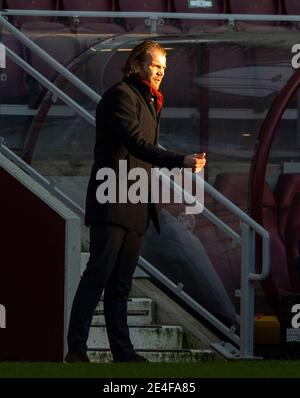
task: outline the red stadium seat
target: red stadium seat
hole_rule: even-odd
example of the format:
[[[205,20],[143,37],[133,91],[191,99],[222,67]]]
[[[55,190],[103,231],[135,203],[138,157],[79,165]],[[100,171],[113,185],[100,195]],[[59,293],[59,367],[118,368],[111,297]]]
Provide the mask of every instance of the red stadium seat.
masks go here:
[[[284,7],[284,9],[287,14],[292,15],[300,15],[300,4],[299,0],[285,0],[283,1]]]
[[[275,195],[278,206],[278,226],[281,237],[285,244],[288,267],[291,282],[294,292],[300,293],[300,275],[296,272],[295,265],[295,261],[298,253],[298,249],[300,238],[300,173],[288,173],[286,174],[281,174],[278,179],[275,191]]]
[[[31,40],[50,55],[63,66],[67,67],[81,52],[79,40],[71,35],[68,28],[60,24],[52,23],[58,26],[52,31],[42,32],[39,30],[34,30],[26,31],[25,33],[30,36]],[[27,49],[26,54],[27,62],[31,64],[34,69],[35,69],[50,81],[54,82],[59,75],[59,73],[39,56],[35,53]],[[42,97],[46,93],[46,89],[32,78],[29,75],[27,79],[29,90],[29,106],[33,108],[37,107]],[[74,92],[77,97],[78,91],[72,87]],[[70,95],[75,95],[72,93],[67,93]]]
[[[168,12],[169,10],[168,1],[162,0],[150,0],[146,1],[132,0],[119,0],[119,5],[120,11],[127,12]],[[132,30],[136,32],[143,32],[150,28],[145,25],[145,19],[137,18],[128,18],[126,21],[127,29]],[[173,26],[167,25],[158,26],[158,32],[163,33],[178,33],[178,29]]]
[[[114,0],[71,0],[73,1],[66,0],[62,0],[63,9],[65,10],[84,11],[111,11],[114,7]]]
[[[229,10],[232,14],[267,14],[276,15],[281,13],[281,5],[279,0],[254,0],[252,1],[228,0]],[[266,21],[262,20],[260,21],[240,21],[236,22],[236,27],[238,30],[255,31],[281,30],[283,31],[286,30],[282,27],[279,27],[277,21]]]
[[[108,12],[113,10],[113,4],[112,0],[91,0],[87,1],[83,0],[62,0],[63,9],[66,11],[89,11]],[[80,22],[90,22],[94,20],[94,18],[90,18],[86,17],[87,18],[80,18]],[[101,18],[102,23],[106,23],[110,22],[110,18]]]
[[[300,192],[300,174],[296,173],[289,173],[285,174],[281,174],[278,179],[275,192],[276,201],[277,201],[279,209],[279,227],[281,236],[285,241],[285,234],[284,236],[285,227],[290,208],[292,204],[294,197],[296,193]]]
[[[7,0],[4,3],[7,9],[13,9],[36,10],[57,10],[58,6],[58,0],[26,0],[28,1],[20,0]],[[12,19],[13,23],[18,27],[24,23],[40,21],[47,21],[49,22],[55,19],[52,17],[43,16],[38,16],[34,17],[34,16],[29,17],[17,16],[13,16]]]
[[[38,22],[30,23],[32,22],[27,22],[22,24],[20,30],[25,34],[28,36],[39,36],[45,34],[54,34],[63,32],[66,33],[70,33],[69,29],[63,24],[58,22],[50,22],[36,21]]]
[[[6,61],[6,65],[7,81],[0,81],[0,99],[1,103],[8,101],[18,103],[19,100],[22,100],[26,93],[25,74],[22,68],[21,68],[7,56]],[[18,41],[11,35],[3,33],[2,38],[3,43],[10,49],[20,57],[24,59],[24,49],[20,42]]]
[[[287,259],[289,272],[292,286],[294,292],[299,293],[300,291],[300,269],[296,269],[296,260],[299,255],[300,237],[300,192],[297,192],[293,197],[289,210],[285,226],[285,236],[286,240],[285,243],[287,255]]]
[[[124,27],[123,29],[120,25],[109,23],[103,23],[92,22],[88,23],[85,23],[81,24],[77,27],[76,32],[78,34],[99,34],[99,35],[103,34],[107,35],[112,34],[124,34],[125,32]]]
[[[190,7],[189,4],[189,0],[173,0],[174,10],[179,13],[195,13],[199,14],[208,13],[223,13],[225,10],[225,0],[218,0],[211,2],[211,6],[204,6],[202,5]],[[186,19],[181,21],[182,31],[189,31],[190,33],[194,33],[202,31],[220,31],[222,30],[221,26],[224,22],[220,20],[192,20]]]
[[[283,4],[285,13],[289,15],[300,15],[300,4],[299,0],[283,0]],[[294,23],[294,25],[295,27],[300,28],[300,21],[298,21]]]
[[[62,31],[57,34],[51,35],[50,34],[38,36],[33,37],[33,41],[40,47],[44,50],[64,66],[68,66],[68,64],[80,54],[80,49],[78,41],[74,38],[68,34],[68,30],[66,29],[65,33]],[[30,57],[31,61],[33,67],[50,80],[53,81],[58,74],[58,73],[37,55],[32,52]]]
[[[116,25],[111,18],[101,18],[97,17],[93,18],[83,17],[78,18],[74,19],[72,24],[77,33],[87,33],[91,32],[102,33],[120,33],[124,31],[119,27],[121,26]],[[90,11],[105,12],[109,12],[114,10],[114,2],[111,0],[91,0],[87,1],[81,0],[62,0],[64,10],[69,11]]]

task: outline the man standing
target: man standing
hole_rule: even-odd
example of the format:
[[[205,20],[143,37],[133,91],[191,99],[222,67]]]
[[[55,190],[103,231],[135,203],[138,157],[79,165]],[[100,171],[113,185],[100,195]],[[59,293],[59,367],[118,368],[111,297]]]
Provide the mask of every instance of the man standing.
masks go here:
[[[133,168],[138,167],[145,169],[149,176],[152,165],[166,168],[183,167],[192,168],[194,172],[199,172],[205,165],[205,154],[182,155],[174,152],[161,149],[157,146],[158,142],[159,119],[163,101],[163,95],[158,91],[166,70],[166,50],[155,42],[146,41],[136,46],[131,52],[124,68],[124,79],[106,92],[97,107],[96,114],[96,142],[94,152],[94,162],[87,191],[85,223],[90,227],[90,258],[77,290],[73,303],[68,333],[68,343],[69,351],[65,359],[66,362],[88,362],[86,345],[94,310],[104,289],[104,314],[110,347],[114,362],[146,362],[146,359],[136,354],[130,340],[127,322],[127,301],[142,241],[151,219],[159,231],[159,224],[155,205],[150,203],[98,203],[96,194],[100,182],[95,178],[100,168],[111,168],[119,177],[119,160],[126,160],[128,172]]]

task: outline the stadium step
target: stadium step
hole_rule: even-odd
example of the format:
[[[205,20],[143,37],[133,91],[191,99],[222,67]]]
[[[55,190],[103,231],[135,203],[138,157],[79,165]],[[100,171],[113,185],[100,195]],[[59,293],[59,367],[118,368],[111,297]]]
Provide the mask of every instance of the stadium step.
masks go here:
[[[137,353],[145,357],[151,362],[161,362],[168,363],[181,362],[185,363],[198,362],[202,362],[213,361],[215,358],[215,353],[208,349],[183,349],[181,350],[136,350]],[[88,350],[88,354],[89,358],[92,363],[107,363],[112,362],[112,356],[110,350],[98,350]]]
[[[156,350],[165,349],[170,350],[182,348],[182,338],[183,332],[181,326],[157,325],[131,325],[129,328],[130,337],[135,348],[136,349],[152,349]],[[105,325],[99,326],[92,325],[90,329],[88,344],[89,349],[94,348],[102,349],[109,347]]]
[[[155,303],[149,298],[140,297],[136,291],[132,289],[127,307],[127,318],[131,340],[134,346],[135,351],[146,357],[151,362],[191,362],[206,361],[214,359],[215,353],[208,349],[195,349],[183,348],[184,329],[180,326],[154,324],[156,320]],[[103,296],[102,296],[95,310],[89,334],[88,345],[88,354],[91,362],[98,363],[105,363],[112,362],[112,357],[109,346],[105,325]],[[86,266],[89,257],[89,253],[82,253],[81,260],[81,272],[83,272]],[[137,267],[134,277],[136,279],[144,279],[148,276]]]
[[[152,324],[153,318],[152,316],[153,306],[152,300],[145,298],[129,298],[127,306],[127,313],[128,317],[127,319],[128,325],[148,325]],[[105,323],[104,317],[103,300],[100,300],[95,310],[93,319],[92,324],[93,326],[100,325],[104,325]]]

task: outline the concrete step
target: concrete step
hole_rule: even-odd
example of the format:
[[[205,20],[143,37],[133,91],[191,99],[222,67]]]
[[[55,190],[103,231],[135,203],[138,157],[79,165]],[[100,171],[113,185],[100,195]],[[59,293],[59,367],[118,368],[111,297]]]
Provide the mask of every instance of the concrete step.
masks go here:
[[[174,326],[146,325],[134,326],[130,325],[129,328],[130,337],[135,349],[142,349],[159,350],[163,349],[172,350],[176,349],[177,350],[182,348],[182,338],[183,332],[181,326]],[[91,326],[89,335],[88,344],[87,343],[89,349],[104,349],[109,348],[108,340],[105,325],[101,326]]]
[[[182,350],[136,350],[137,353],[145,357],[151,362],[160,362],[169,363],[180,362],[184,363],[213,361],[216,357],[214,352],[208,349],[184,349]],[[107,363],[112,362],[112,356],[110,350],[89,350],[88,355],[92,363]]]
[[[153,318],[153,304],[151,299],[143,298],[129,298],[127,305],[127,317],[128,325],[151,325]],[[98,304],[95,310],[93,319],[92,324],[93,326],[100,325],[105,325],[104,312],[103,306],[104,304],[102,299]]]

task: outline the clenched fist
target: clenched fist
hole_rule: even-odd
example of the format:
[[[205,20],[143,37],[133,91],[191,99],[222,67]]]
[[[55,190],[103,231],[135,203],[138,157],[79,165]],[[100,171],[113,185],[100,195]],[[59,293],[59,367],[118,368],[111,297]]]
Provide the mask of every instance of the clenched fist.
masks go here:
[[[192,170],[194,173],[198,173],[199,172],[205,167],[206,163],[206,153],[202,153],[200,154],[196,154],[186,155],[184,161],[184,168],[192,168]]]

